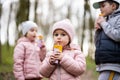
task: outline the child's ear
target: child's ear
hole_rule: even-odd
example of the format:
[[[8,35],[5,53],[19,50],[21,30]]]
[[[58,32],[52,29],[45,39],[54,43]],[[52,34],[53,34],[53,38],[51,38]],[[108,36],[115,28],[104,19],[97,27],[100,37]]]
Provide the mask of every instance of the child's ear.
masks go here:
[[[115,10],[116,10],[117,6],[114,2],[112,5],[112,9]]]

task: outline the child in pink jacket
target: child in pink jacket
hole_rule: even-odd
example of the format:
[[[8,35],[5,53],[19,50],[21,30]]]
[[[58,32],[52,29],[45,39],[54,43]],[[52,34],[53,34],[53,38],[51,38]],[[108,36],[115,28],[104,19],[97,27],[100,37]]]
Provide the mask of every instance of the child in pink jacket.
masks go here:
[[[37,26],[38,28],[37,24],[31,21],[26,21],[21,24],[23,37],[22,37],[17,41],[17,45],[15,46],[14,53],[14,57],[13,55],[14,61],[14,65],[13,70],[15,77],[16,80],[41,80],[42,76],[40,75],[39,71],[41,64],[41,63],[45,57],[46,53],[46,49],[43,41],[42,40],[41,47],[39,47],[35,40],[36,40]]]
[[[73,39],[74,35],[74,32],[72,27],[73,27],[69,20],[67,19],[64,20],[56,22],[53,26],[52,32],[53,36],[54,44],[57,44],[62,46],[62,51],[58,50],[53,48],[53,50],[47,53],[46,57],[42,64],[40,68],[40,73],[44,76],[48,78],[50,79],[48,80],[80,80],[80,76],[82,75],[86,68],[86,62],[84,54],[82,53],[78,45],[74,44],[72,44]]]

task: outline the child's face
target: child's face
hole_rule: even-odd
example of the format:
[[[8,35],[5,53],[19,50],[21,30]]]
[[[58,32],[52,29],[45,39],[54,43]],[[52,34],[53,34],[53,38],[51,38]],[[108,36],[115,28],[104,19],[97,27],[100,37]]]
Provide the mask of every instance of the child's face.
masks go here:
[[[30,41],[35,41],[36,37],[37,29],[38,28],[34,27],[30,29],[27,33],[26,37],[30,39]]]
[[[55,44],[59,44],[63,46],[63,47],[67,45],[68,44],[70,39],[69,38],[68,34],[63,30],[59,29],[55,30],[55,31],[53,35],[54,42]]]
[[[110,3],[112,4],[108,3],[110,2],[104,1],[106,2],[101,2],[100,5],[100,9],[102,14],[104,14],[104,16],[107,16],[111,14],[111,12],[112,14],[115,9],[115,4]]]

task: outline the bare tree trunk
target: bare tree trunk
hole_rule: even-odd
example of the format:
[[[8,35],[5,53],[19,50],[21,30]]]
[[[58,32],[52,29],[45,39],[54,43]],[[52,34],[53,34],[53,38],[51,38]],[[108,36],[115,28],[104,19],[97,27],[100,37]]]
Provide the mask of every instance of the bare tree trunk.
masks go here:
[[[2,4],[0,4],[0,20],[1,18],[1,14],[2,8]]]
[[[34,10],[35,14],[35,18],[34,21],[37,22],[37,17],[36,19],[37,15],[36,17],[37,14],[36,13],[38,2],[38,0],[35,0],[35,12]]]
[[[12,9],[11,11],[12,7],[12,4],[10,4],[9,17],[8,17],[7,30],[7,44],[6,42],[7,46],[6,44],[7,48],[7,49],[9,53],[9,46],[10,48],[9,43],[9,26],[11,17],[11,13]]]
[[[0,65],[2,62],[2,50],[1,47],[2,49],[1,40],[1,32],[0,34]],[[1,19],[1,15],[2,7],[1,9],[2,5],[1,3],[0,5],[0,21]],[[1,31],[1,20],[0,22],[0,33]]]
[[[66,18],[70,19],[71,15],[72,15],[71,12],[72,6],[71,8],[72,2],[72,0],[70,0],[70,4],[68,6],[68,16],[67,14]]]
[[[83,43],[85,38],[85,34],[86,24],[86,16],[88,4],[87,6],[87,0],[85,0],[84,6],[84,10],[83,21],[83,28],[82,32],[83,30],[82,34],[82,38],[81,45],[82,45],[81,49],[83,50],[83,45],[84,47]]]
[[[0,65],[2,62],[2,50],[1,47],[2,49],[1,41],[0,42]]]
[[[29,0],[18,0],[20,1],[19,4],[20,2],[19,8],[16,19],[17,23],[16,21],[17,25],[17,26],[22,22],[26,20],[28,20],[29,10]],[[19,32],[18,37],[20,37],[21,33],[20,34]],[[18,32],[18,27],[17,30]]]
[[[89,2],[89,0],[86,0],[87,5],[86,3],[87,9],[87,10],[90,16],[89,21],[89,28],[88,26],[89,30],[90,35],[89,33],[90,39],[89,40],[90,44],[87,46],[89,46],[88,49],[88,54],[91,58],[93,56],[94,50],[93,43],[94,45],[93,36],[94,24],[94,23],[91,12]]]

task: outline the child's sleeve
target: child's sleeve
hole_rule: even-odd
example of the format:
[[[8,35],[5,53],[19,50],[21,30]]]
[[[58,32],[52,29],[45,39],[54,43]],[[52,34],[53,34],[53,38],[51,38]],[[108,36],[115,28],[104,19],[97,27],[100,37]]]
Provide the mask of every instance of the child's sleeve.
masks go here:
[[[112,20],[113,22],[112,21],[111,24],[114,23],[112,27],[109,23],[111,22],[108,23],[109,22],[103,22],[100,24],[104,31],[107,36],[116,41],[119,41],[120,43],[120,18]]]
[[[49,78],[54,70],[55,70],[55,65],[51,65],[49,62],[49,59],[50,55],[51,54],[47,53],[45,59],[43,61],[41,66],[40,67],[40,74],[45,77]]]
[[[23,69],[24,59],[24,46],[20,44],[16,45],[16,46],[14,50],[13,61],[14,59],[13,71],[14,75],[17,80],[25,80],[24,77]]]
[[[82,74],[86,69],[86,62],[84,54],[79,50],[74,50],[72,54],[75,54],[74,57],[72,57],[68,55],[64,55],[60,63],[63,68],[69,73],[75,76],[78,76]]]
[[[47,47],[42,47],[40,51],[40,60],[43,61],[46,55],[46,51],[47,53],[46,48]]]

